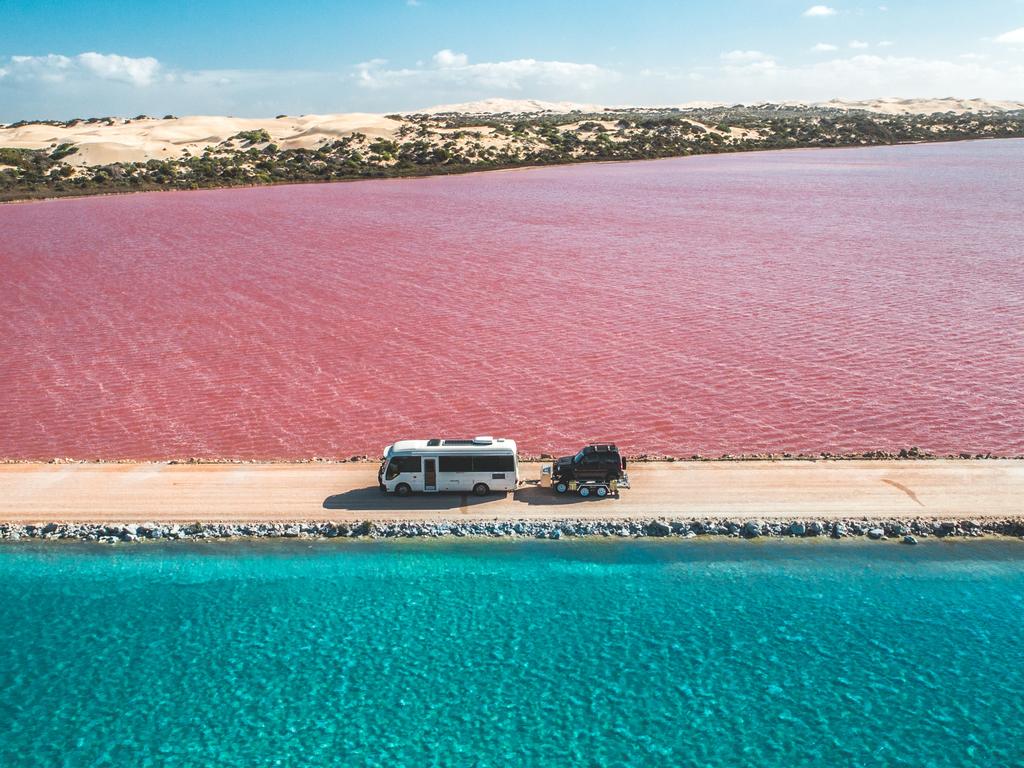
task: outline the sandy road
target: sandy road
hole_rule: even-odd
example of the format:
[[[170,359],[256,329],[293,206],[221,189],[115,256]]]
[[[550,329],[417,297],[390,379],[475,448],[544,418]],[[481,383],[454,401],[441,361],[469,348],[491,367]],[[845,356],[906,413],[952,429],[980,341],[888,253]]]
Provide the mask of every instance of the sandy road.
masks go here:
[[[583,499],[557,496],[550,490],[530,484],[513,495],[478,498],[468,494],[416,495],[405,500],[381,494],[376,487],[376,466],[368,464],[169,465],[165,464],[54,465],[34,464],[0,465],[0,522],[81,522],[330,520],[527,519],[658,517],[691,518],[729,515],[770,518],[906,517],[951,518],[1024,517],[1024,460],[934,461],[748,462],[658,463],[635,465],[630,469],[633,488],[617,499]],[[532,481],[539,476],[539,464],[525,464],[524,477]]]

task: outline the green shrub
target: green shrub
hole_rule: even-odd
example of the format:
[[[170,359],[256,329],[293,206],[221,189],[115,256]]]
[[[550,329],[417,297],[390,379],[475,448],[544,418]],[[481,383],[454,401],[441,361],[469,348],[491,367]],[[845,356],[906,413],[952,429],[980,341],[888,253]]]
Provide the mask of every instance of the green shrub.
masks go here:
[[[237,140],[241,141],[247,146],[258,143],[271,142],[271,135],[264,129],[256,129],[258,130],[244,131],[240,132],[230,137],[229,140]]]

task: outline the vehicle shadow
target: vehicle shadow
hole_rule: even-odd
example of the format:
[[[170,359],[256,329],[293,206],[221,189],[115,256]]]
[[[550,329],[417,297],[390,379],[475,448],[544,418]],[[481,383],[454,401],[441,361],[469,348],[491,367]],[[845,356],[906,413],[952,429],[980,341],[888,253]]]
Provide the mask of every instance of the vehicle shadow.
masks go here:
[[[376,485],[350,490],[329,496],[322,503],[324,509],[342,511],[406,511],[411,510],[438,511],[462,509],[508,499],[505,494],[493,493],[479,498],[472,493],[460,492],[419,493],[404,497],[382,493]],[[595,497],[583,498],[574,493],[559,495],[550,488],[542,487],[535,481],[527,481],[526,485],[516,490],[511,496],[513,501],[531,506],[556,506],[603,501]]]
[[[514,501],[532,506],[558,506],[602,501],[606,501],[614,497],[600,498],[596,496],[582,497],[572,491],[561,495],[548,487],[542,487],[538,484],[519,488],[514,495]]]
[[[428,511],[458,509],[483,504],[502,497],[495,494],[479,497],[471,493],[457,492],[420,493],[405,497],[382,493],[376,485],[351,490],[329,496],[323,502],[323,509],[350,511],[403,511],[411,509]]]

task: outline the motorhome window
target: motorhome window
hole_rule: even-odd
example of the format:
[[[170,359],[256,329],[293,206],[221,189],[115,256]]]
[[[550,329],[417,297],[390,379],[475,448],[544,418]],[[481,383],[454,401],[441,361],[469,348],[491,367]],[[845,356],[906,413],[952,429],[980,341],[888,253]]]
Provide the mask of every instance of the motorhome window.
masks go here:
[[[515,460],[513,456],[509,455],[503,456],[477,456],[473,457],[473,469],[477,472],[510,472],[515,470]]]
[[[419,473],[421,470],[421,458],[417,456],[416,457],[405,456],[401,457],[393,457],[388,466],[386,477],[387,481],[393,479],[401,473]]]
[[[469,472],[473,470],[473,456],[441,456],[439,459],[439,470],[442,472]]]
[[[407,457],[400,457],[396,459],[399,463],[400,471],[406,473],[420,473],[422,466],[422,461],[420,456],[409,456]]]

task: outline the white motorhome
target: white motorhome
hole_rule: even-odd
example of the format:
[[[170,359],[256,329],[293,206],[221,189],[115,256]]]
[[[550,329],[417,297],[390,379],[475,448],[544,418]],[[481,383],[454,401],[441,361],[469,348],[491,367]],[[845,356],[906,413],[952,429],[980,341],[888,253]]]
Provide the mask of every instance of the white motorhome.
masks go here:
[[[503,492],[514,491],[519,485],[519,470],[515,441],[507,439],[482,436],[471,439],[439,439],[398,441],[384,449],[378,479],[381,490],[403,496],[413,492],[433,492],[446,491],[469,492],[482,496],[494,491]]]

